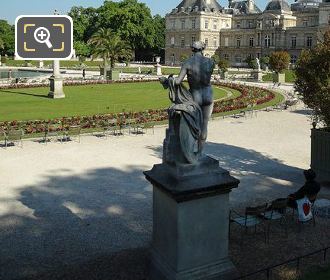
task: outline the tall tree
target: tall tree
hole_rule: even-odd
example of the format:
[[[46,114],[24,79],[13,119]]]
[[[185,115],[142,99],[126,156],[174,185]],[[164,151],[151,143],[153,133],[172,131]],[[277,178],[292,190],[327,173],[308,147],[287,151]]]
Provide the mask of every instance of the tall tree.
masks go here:
[[[2,54],[4,54],[13,55],[15,51],[15,35],[14,26],[10,25],[7,21],[3,20],[0,20],[0,38],[2,39],[3,43],[3,47],[1,50]]]
[[[95,8],[72,7],[69,13],[74,23],[73,27],[74,43],[74,47],[77,55],[84,57],[90,56],[91,51],[87,43],[93,34],[97,29],[97,12]]]
[[[92,52],[94,57],[102,57],[104,62],[104,74],[106,79],[107,62],[110,61],[111,68],[114,68],[115,62],[120,59],[124,59],[126,60],[130,58],[132,52],[127,42],[123,41],[118,34],[114,33],[111,29],[100,28],[91,38],[88,43],[92,46]]]
[[[140,3],[136,0],[124,0],[120,2],[105,1],[103,6],[98,9],[99,20],[100,26],[114,30],[118,33],[120,37],[130,43],[132,49],[136,51],[142,49],[154,48],[155,44],[155,30],[153,24],[153,20],[150,9],[144,3]]]
[[[315,122],[323,122],[330,129],[330,51],[330,29],[328,29],[324,36],[323,40],[319,42],[313,50],[304,50],[299,57],[295,70],[297,78],[295,84],[295,88],[302,96],[305,104],[314,111]]]

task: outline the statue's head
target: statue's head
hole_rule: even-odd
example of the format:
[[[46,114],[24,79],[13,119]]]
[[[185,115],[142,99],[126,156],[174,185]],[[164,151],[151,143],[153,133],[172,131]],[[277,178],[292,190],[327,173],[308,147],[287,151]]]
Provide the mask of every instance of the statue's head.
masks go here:
[[[191,45],[192,50],[194,53],[197,52],[202,52],[205,48],[206,47],[205,43],[200,41],[195,41],[197,42],[193,42],[192,47]]]

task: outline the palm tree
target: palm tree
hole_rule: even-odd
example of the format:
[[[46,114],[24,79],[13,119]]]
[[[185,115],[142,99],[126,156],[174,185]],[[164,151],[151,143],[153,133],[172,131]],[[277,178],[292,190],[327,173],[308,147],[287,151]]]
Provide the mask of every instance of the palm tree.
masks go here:
[[[128,59],[132,56],[132,51],[128,43],[122,40],[119,35],[115,33],[110,29],[100,28],[90,39],[88,42],[92,47],[92,51],[93,57],[102,57],[104,62],[104,75],[106,79],[106,74],[107,62],[110,61],[111,70],[115,67],[115,62],[121,58]]]

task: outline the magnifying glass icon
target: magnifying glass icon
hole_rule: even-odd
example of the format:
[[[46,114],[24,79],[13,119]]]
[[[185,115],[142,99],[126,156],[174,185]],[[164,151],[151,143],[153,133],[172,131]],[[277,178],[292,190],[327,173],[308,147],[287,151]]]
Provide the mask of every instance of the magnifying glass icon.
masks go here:
[[[45,43],[50,50],[53,46],[50,41],[50,33],[48,29],[44,27],[40,27],[36,29],[34,33],[34,39],[39,43]]]

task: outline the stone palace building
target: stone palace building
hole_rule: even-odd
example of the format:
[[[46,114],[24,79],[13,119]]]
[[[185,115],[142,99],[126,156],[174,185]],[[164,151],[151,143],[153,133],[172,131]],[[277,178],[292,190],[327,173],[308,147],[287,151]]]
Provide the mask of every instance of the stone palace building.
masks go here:
[[[182,59],[191,55],[190,45],[195,41],[202,41],[206,43],[205,56],[211,56],[216,53],[227,59],[234,66],[243,66],[245,60],[249,57],[253,58],[269,56],[272,51],[285,50],[291,55],[291,63],[294,64],[299,56],[300,52],[304,49],[313,47],[324,31],[329,28],[330,16],[330,0],[298,0],[290,6],[285,0],[270,0],[264,11],[257,7],[254,0],[229,0],[228,7],[223,7],[215,0],[183,0],[176,8],[166,15],[166,35],[165,64],[170,65],[179,65]]]

